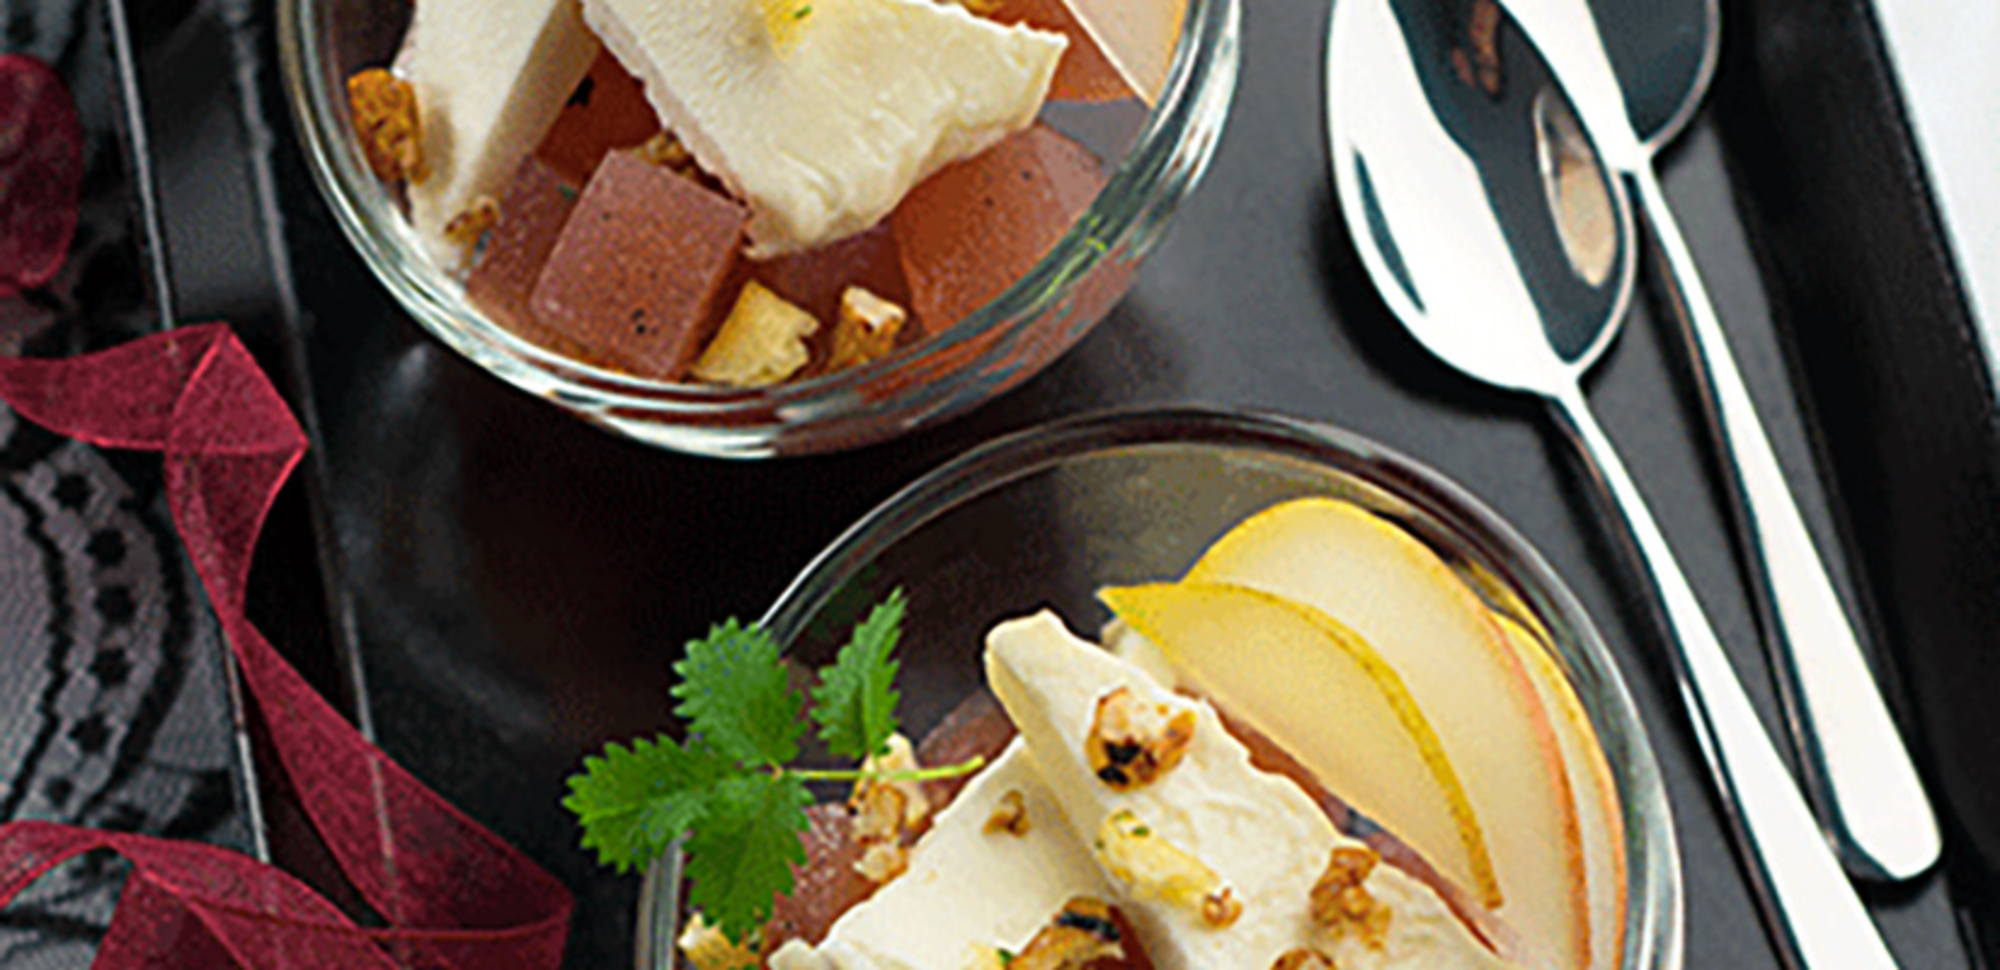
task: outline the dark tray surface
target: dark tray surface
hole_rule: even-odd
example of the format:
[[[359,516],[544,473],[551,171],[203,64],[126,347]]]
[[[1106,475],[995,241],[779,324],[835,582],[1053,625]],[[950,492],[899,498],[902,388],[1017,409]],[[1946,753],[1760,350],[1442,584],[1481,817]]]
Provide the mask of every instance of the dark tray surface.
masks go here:
[[[1533,403],[1481,390],[1426,357],[1389,320],[1345,241],[1326,176],[1319,62],[1327,13],[1320,3],[1252,2],[1245,18],[1243,86],[1216,164],[1127,302],[1070,356],[1016,392],[954,424],[858,454],[746,466],[660,454],[590,429],[497,382],[424,335],[395,308],[338,235],[302,167],[277,88],[266,4],[191,2],[155,40],[149,83],[163,170],[177,174],[168,211],[175,259],[188,318],[230,314],[288,378],[318,431],[316,507],[295,496],[298,529],[260,570],[305,591],[293,570],[322,570],[333,588],[333,622],[292,624],[357,644],[374,728],[386,748],[451,798],[534,855],[575,889],[580,904],[571,965],[626,965],[636,885],[594,868],[557,803],[563,777],[604,740],[651,730],[665,722],[665,667],[679,644],[722,615],[757,615],[824,542],[915,474],[994,434],[1095,407],[1188,401],[1247,405],[1332,421],[1397,447],[1458,479],[1519,527],[1575,590],[1616,649],[1654,737],[1674,802],[1686,867],[1690,967],[1776,967],[1656,646],[1647,603],[1628,579],[1568,447]],[[1593,399],[1651,499],[1753,694],[1776,724],[1767,671],[1732,547],[1675,335],[1644,302],[1594,380]],[[1669,190],[1706,270],[1742,365],[1824,550],[1842,565],[1777,322],[1737,206],[1728,155],[1705,119],[1668,164]],[[1944,885],[1934,881],[1873,898],[1880,923],[1907,967],[1966,967]],[[317,661],[337,694],[343,690],[338,650]],[[263,248],[270,207],[282,218],[283,246]],[[330,539],[324,550],[299,549],[315,518]],[[230,74],[197,52],[229,54],[241,73]],[[267,146],[273,182],[259,183]]]

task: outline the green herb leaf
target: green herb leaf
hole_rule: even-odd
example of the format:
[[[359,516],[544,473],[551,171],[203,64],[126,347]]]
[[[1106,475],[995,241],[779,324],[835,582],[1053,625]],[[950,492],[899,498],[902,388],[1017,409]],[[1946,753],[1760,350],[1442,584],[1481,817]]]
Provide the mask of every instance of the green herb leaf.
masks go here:
[[[707,639],[688,643],[685,658],[673,666],[680,679],[670,693],[681,702],[674,712],[687,721],[691,731],[721,753],[740,764],[778,768],[797,758],[804,725],[799,718],[804,698],[790,686],[778,647],[764,630],[730,621],[712,628]]]
[[[582,847],[597,850],[600,863],[622,872],[651,863],[706,815],[715,797],[716,785],[735,772],[730,762],[703,744],[682,745],[665,736],[653,741],[639,739],[628,749],[612,742],[601,757],[586,757],[584,772],[568,779],[570,793],[562,803],[577,816],[583,830]]]
[[[898,726],[896,710],[900,697],[894,686],[901,662],[890,658],[899,641],[907,604],[900,588],[873,609],[868,618],[856,627],[849,642],[840,650],[833,665],[822,670],[820,683],[813,691],[812,719],[819,725],[818,736],[835,755],[860,761],[881,751]]]
[[[716,785],[711,809],[687,840],[685,869],[690,881],[689,902],[733,941],[747,940],[770,919],[776,896],[789,894],[794,886],[793,867],[805,865],[806,855],[801,835],[810,825],[805,809],[813,801],[804,781],[788,775],[757,772],[732,777]]]

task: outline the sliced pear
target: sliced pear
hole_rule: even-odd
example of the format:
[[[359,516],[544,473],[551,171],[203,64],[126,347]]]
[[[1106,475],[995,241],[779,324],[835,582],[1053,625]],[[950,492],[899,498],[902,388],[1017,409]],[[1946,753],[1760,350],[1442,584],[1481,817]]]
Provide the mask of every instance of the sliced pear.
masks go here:
[[[1573,791],[1578,799],[1578,817],[1586,867],[1594,967],[1614,967],[1622,950],[1628,873],[1625,851],[1623,820],[1610,765],[1578,695],[1544,642],[1515,620],[1495,612],[1495,622],[1528,671],[1547,709],[1554,713],[1553,723]]]
[[[1165,90],[1178,44],[1187,7],[1185,0],[1064,0],[1079,24],[1146,105],[1153,106]]]
[[[1272,507],[1232,529],[1208,550],[1186,577],[1193,582],[1232,583],[1263,590],[1317,609],[1352,629],[1393,667],[1432,724],[1463,785],[1482,829],[1496,836],[1489,845],[1501,894],[1496,912],[1527,941],[1529,963],[1579,970],[1591,966],[1590,909],[1578,814],[1552,721],[1521,660],[1514,654],[1483,604],[1436,554],[1401,529],[1347,502],[1312,497]],[[1282,746],[1295,750],[1300,738],[1272,736]],[[1402,820],[1392,811],[1377,820],[1393,828]]]
[[[1486,900],[1499,891],[1486,841],[1462,785],[1433,728],[1393,668],[1366,641],[1321,612],[1271,594],[1241,586],[1192,582],[1106,589],[1099,596],[1134,632],[1160,649],[1177,676],[1163,679],[1193,688],[1280,745],[1344,801],[1418,851],[1450,881]]]

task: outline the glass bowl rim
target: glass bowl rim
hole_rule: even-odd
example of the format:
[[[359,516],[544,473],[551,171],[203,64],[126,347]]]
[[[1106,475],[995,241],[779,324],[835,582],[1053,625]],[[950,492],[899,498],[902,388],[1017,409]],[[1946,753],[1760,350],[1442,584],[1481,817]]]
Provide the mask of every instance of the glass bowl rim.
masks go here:
[[[878,360],[837,372],[764,388],[742,389],[656,380],[590,365],[541,347],[513,333],[463,297],[463,287],[423,255],[405,219],[387,217],[393,210],[342,121],[341,102],[328,85],[315,12],[328,0],[278,0],[278,43],[283,80],[295,128],[306,148],[307,166],[347,240],[402,306],[425,330],[480,366],[531,392],[553,396],[576,407],[727,419],[733,415],[811,408],[900,373],[921,372],[971,345],[1021,327],[1059,303],[1073,287],[1125,247],[1148,248],[1163,205],[1169,210],[1193,187],[1212,155],[1221,118],[1226,116],[1236,85],[1241,0],[1189,0],[1165,88],[1102,190],[1040,261],[996,298],[943,331]],[[916,390],[949,381],[950,375],[910,385]]]
[[[1611,732],[1625,757],[1609,759],[1626,834],[1627,871],[1624,955],[1619,966],[1628,970],[1680,970],[1684,960],[1684,901],[1677,838],[1656,754],[1625,679],[1583,605],[1535,548],[1492,509],[1444,474],[1364,436],[1326,423],[1255,410],[1191,406],[1113,408],[1054,420],[991,439],[941,463],[879,503],[811,559],[758,622],[787,650],[803,631],[815,609],[878,552],[946,512],[1064,463],[1131,447],[1178,445],[1299,460],[1382,491],[1412,507],[1492,568],[1535,614],[1600,735]],[[673,968],[678,914],[679,852],[674,850],[646,870],[638,906],[634,961],[638,970]],[[1577,683],[1576,673],[1586,674],[1591,684]]]

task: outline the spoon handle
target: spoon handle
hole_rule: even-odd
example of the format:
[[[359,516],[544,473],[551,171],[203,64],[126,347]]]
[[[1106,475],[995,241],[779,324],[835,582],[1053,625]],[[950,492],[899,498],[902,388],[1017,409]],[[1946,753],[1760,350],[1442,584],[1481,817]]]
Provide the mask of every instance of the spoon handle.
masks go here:
[[[1766,639],[1772,648],[1808,788],[1850,873],[1865,879],[1905,880],[1928,870],[1940,856],[1941,840],[1935,817],[1856,636],[1791,493],[1734,359],[1697,267],[1652,168],[1631,173],[1667,271],[1664,288],[1682,323],[1722,463],[1738,497],[1736,520],[1753,563],[1751,572],[1765,610]]]
[[[1851,884],[1820,834],[1811,812],[1765,730],[1701,606],[1635,483],[1576,386],[1552,399],[1611,501],[1663,606],[1674,669],[1697,738],[1709,762],[1739,849],[1747,861],[1767,920],[1789,966],[1799,970],[1886,970],[1897,966]]]

